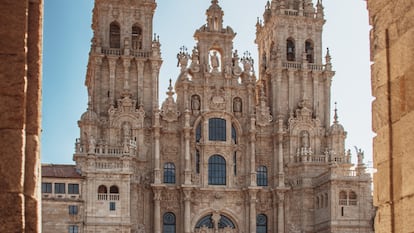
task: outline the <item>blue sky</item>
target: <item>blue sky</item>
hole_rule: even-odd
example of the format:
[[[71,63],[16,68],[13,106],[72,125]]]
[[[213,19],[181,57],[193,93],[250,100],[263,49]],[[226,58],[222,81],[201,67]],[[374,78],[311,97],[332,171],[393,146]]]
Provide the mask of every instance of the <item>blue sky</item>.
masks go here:
[[[84,82],[92,32],[90,27],[92,14],[93,0],[45,0],[44,22],[43,91],[42,147],[41,152],[43,163],[72,163],[75,139],[80,136],[77,122],[87,106],[87,93]],[[323,46],[331,49],[333,68],[336,72],[332,85],[332,107],[334,102],[338,102],[339,120],[348,132],[348,136],[346,146],[355,154],[353,147],[358,146],[365,151],[366,162],[372,161],[371,100],[369,46],[369,35],[368,14],[365,1],[324,0],[326,22],[323,35]],[[210,0],[157,0],[158,5],[154,18],[154,32],[160,36],[163,63],[160,75],[160,100],[164,101],[169,79],[175,80],[180,71],[176,66],[176,55],[182,45],[191,48],[196,44],[193,38],[194,31],[206,22],[205,11],[210,4]],[[237,34],[233,47],[241,52],[247,50],[257,57],[257,47],[254,43],[255,33],[255,25],[257,17],[262,17],[266,0],[220,0],[220,4],[224,12],[224,25],[230,25]]]

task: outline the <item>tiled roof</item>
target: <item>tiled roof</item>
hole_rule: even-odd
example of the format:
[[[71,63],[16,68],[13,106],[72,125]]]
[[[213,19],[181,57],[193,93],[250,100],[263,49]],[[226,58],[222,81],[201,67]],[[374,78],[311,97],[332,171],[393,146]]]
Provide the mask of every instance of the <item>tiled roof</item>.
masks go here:
[[[82,177],[79,172],[77,172],[75,165],[71,165],[53,164],[42,164],[42,169],[41,174],[42,172],[42,177],[46,177],[63,178],[80,178]]]

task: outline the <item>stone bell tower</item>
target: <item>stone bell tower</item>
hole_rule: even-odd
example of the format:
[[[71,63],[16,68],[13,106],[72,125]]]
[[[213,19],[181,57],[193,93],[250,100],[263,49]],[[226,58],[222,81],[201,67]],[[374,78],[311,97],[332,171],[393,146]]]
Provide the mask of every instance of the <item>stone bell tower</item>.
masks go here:
[[[137,219],[138,212],[136,207],[131,208],[131,199],[139,196],[139,190],[142,185],[135,180],[149,180],[143,178],[151,165],[152,136],[150,131],[144,130],[151,127],[153,113],[158,111],[158,76],[162,61],[160,55],[160,44],[158,39],[153,33],[153,17],[156,6],[155,0],[96,0],[93,11],[93,36],[85,84],[88,92],[88,108],[79,121],[80,137],[76,142],[76,150],[74,158],[81,173],[86,179],[82,193],[86,203],[85,210],[86,219],[84,232],[131,232],[131,229],[139,227],[137,221],[143,222],[151,220]]]

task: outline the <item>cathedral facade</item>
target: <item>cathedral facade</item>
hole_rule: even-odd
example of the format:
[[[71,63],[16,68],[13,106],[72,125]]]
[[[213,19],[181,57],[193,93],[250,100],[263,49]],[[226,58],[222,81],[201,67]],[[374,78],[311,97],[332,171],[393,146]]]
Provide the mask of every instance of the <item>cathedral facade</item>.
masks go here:
[[[345,149],[346,132],[339,122],[336,108],[331,117],[330,88],[334,73],[329,52],[322,49],[322,33],[324,22],[324,10],[321,0],[314,5],[311,0],[272,0],[266,4],[263,19],[256,23],[256,42],[259,51],[258,70],[254,70],[253,59],[248,53],[240,54],[232,46],[236,34],[231,27],[223,25],[223,12],[217,0],[213,0],[206,12],[206,23],[195,31],[196,44],[190,53],[182,49],[177,55],[180,72],[175,83],[170,83],[165,101],[159,101],[159,71],[162,63],[159,39],[153,36],[152,20],[156,5],[155,0],[95,0],[93,15],[93,37],[86,79],[88,94],[88,108],[79,121],[80,138],[76,140],[75,162],[81,186],[79,194],[82,220],[77,228],[79,232],[132,233],[150,232],[159,233],[181,232],[188,233],[214,232],[275,233],[371,233],[373,213],[370,176],[366,171],[361,150],[356,150],[357,164],[351,164],[351,152]]]

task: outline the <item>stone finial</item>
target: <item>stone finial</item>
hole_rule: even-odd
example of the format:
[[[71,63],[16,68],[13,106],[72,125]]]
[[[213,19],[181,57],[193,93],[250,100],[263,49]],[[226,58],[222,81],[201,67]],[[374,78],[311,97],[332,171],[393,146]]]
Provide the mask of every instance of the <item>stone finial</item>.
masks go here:
[[[335,124],[339,123],[338,119],[337,108],[337,102],[333,103],[335,104],[334,115],[334,122]]]

